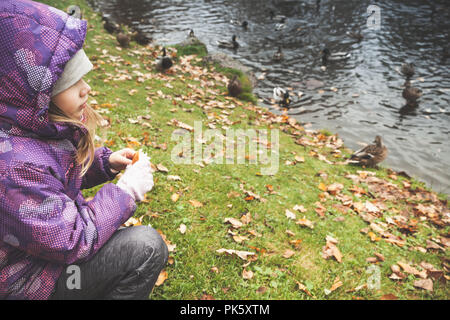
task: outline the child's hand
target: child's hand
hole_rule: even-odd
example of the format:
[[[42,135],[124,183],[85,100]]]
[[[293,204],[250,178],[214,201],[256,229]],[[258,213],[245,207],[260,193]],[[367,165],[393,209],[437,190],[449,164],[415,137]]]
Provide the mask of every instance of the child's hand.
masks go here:
[[[118,172],[124,170],[127,166],[128,165],[132,163],[132,161],[133,155],[137,152],[129,148],[125,148],[123,149],[112,153],[109,158],[110,168]]]

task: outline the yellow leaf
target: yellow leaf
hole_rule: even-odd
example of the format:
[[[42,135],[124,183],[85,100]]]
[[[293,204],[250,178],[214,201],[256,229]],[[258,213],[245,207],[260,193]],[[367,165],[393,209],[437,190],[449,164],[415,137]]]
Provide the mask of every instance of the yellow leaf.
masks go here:
[[[323,191],[327,191],[327,186],[322,182],[321,182],[318,187],[319,189]]]
[[[172,193],[171,199],[174,203],[175,202],[179,199],[180,195],[178,193],[174,193],[173,195]]]

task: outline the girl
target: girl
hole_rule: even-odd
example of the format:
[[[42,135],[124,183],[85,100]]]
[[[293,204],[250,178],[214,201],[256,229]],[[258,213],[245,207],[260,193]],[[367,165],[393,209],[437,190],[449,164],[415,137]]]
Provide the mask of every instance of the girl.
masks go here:
[[[167,262],[167,247],[158,233],[150,227],[144,226],[118,229],[133,214],[137,204],[154,185],[148,157],[140,157],[139,165],[128,166],[135,152],[131,148],[113,152],[105,147],[94,149],[95,126],[100,117],[86,104],[90,89],[82,77],[93,68],[82,48],[85,39],[87,23],[46,5],[26,0],[6,0],[0,2],[0,299],[147,299],[161,270]],[[112,180],[127,167],[117,184],[106,183],[91,201],[85,201],[80,190]]]

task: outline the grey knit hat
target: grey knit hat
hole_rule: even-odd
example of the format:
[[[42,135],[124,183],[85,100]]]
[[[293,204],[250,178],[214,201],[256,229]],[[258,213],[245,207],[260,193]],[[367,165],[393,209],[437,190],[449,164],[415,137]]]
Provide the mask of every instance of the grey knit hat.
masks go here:
[[[56,82],[53,88],[52,97],[56,95],[69,88],[76,83],[86,74],[93,68],[93,66],[83,49],[80,49],[66,64],[63,72],[60,78]]]

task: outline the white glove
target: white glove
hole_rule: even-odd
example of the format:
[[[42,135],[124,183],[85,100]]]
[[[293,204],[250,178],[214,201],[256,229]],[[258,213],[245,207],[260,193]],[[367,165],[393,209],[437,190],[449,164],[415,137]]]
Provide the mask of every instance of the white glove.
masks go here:
[[[142,201],[146,193],[152,189],[154,185],[152,171],[150,163],[150,158],[146,154],[139,150],[139,160],[134,163],[135,164],[128,165],[123,174],[119,180],[116,185],[123,190],[129,194],[133,197],[135,201]]]

